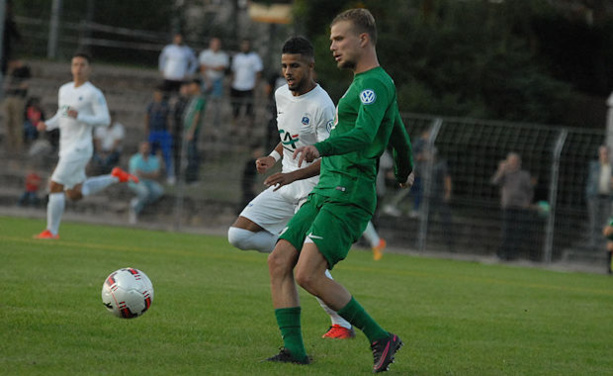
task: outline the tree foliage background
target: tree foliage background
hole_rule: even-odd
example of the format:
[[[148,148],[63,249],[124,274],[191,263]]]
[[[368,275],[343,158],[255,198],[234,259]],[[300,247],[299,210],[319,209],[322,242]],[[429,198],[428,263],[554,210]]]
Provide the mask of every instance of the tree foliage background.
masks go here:
[[[544,123],[599,127],[603,124],[587,124],[568,112],[579,98],[594,97],[604,100],[613,89],[613,24],[610,17],[590,26],[584,20],[568,18],[547,0],[519,0],[496,2],[481,0],[421,0],[355,1],[297,0],[296,16],[298,30],[316,41],[318,76],[335,99],[342,94],[351,77],[338,72],[330,56],[328,34],[332,15],[352,7],[366,7],[376,16],[379,33],[378,51],[380,62],[396,81],[401,109],[412,112]]]

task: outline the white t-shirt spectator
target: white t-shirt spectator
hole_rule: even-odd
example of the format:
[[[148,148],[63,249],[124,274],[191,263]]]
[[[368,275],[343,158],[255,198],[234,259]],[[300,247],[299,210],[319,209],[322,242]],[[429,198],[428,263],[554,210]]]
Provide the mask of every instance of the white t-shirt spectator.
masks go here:
[[[201,52],[199,56],[199,63],[207,68],[205,72],[206,78],[212,81],[215,81],[220,79],[224,76],[224,72],[221,70],[207,69],[210,68],[215,68],[222,67],[227,68],[229,65],[229,57],[225,52],[221,51],[216,52],[210,49],[208,49]]]
[[[232,70],[234,74],[234,79],[231,87],[237,90],[244,91],[253,90],[255,86],[257,74],[263,70],[263,64],[258,54],[254,52],[247,53],[239,53],[234,56],[232,63]]]
[[[196,57],[192,49],[187,46],[183,45],[170,44],[164,47],[159,57],[159,70],[162,72],[164,79],[175,81],[180,81],[191,75],[196,71],[198,64]]]

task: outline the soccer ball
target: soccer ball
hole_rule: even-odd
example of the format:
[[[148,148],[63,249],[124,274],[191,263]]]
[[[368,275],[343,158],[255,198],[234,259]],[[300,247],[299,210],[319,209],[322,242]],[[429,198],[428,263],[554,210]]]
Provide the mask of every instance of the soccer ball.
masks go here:
[[[135,318],[145,313],[151,305],[154,297],[154,292],[152,284],[150,280],[144,272],[134,268],[122,268],[110,274],[106,279],[103,285],[101,295],[103,303],[109,312],[120,318]]]

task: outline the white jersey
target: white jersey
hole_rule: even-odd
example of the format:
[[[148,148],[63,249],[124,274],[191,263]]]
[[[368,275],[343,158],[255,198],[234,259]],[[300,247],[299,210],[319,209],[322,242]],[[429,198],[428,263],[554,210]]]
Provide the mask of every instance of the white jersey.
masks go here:
[[[275,91],[275,98],[277,106],[277,121],[281,142],[283,146],[282,172],[291,172],[310,165],[304,161],[302,167],[298,167],[298,159],[293,159],[293,153],[298,147],[315,144],[328,138],[334,119],[335,107],[327,92],[318,85],[312,90],[300,96],[293,96],[286,83]],[[278,192],[285,197],[299,201],[307,196],[318,182],[320,176],[315,176],[310,178],[296,181],[280,188]]]
[[[170,44],[164,47],[159,57],[159,70],[162,71],[164,79],[179,81],[183,80],[188,76],[194,73],[198,67],[198,63],[195,54],[190,47],[183,45]]]
[[[88,81],[79,87],[74,87],[74,82],[70,82],[60,87],[58,94],[58,111],[53,117],[45,122],[48,130],[60,128],[60,142],[59,157],[66,159],[71,159],[91,158],[93,151],[93,138],[92,133],[94,126],[108,126],[110,122],[110,116],[105,98],[101,91]],[[76,119],[68,116],[68,109],[75,109],[79,114]]]
[[[216,52],[210,49],[208,49],[201,52],[199,56],[199,61],[200,65],[203,65],[208,68],[217,68],[222,67],[227,68],[229,65],[229,57],[225,52],[221,51]],[[214,81],[223,78],[225,72],[221,71],[212,69],[206,69],[205,74],[207,79]]]
[[[232,83],[232,88],[243,91],[253,90],[256,84],[256,75],[263,70],[263,66],[262,61],[257,53],[253,52],[247,53],[238,53],[233,58],[231,67],[234,74],[234,79]]]

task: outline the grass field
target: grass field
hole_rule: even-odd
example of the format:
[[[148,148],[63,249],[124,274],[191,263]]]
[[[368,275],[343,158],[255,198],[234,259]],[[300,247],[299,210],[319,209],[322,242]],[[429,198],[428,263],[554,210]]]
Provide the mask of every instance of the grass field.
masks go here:
[[[330,322],[313,298],[302,292],[304,342],[315,363],[308,366],[263,363],[258,361],[276,353],[282,344],[271,306],[265,255],[234,250],[223,237],[205,236],[64,223],[60,241],[35,241],[30,237],[44,227],[44,221],[0,217],[0,375],[369,375],[373,359],[366,338],[360,332],[355,340],[337,341],[320,339]],[[332,272],[385,328],[400,335],[405,344],[389,374],[404,375],[613,375],[613,279],[603,275],[555,272],[535,269],[387,254],[381,262],[373,262],[369,252],[355,251]],[[151,308],[143,317],[131,320],[118,319],[107,313],[100,300],[101,285],[109,273],[126,265],[144,270],[153,282],[156,296]]]

